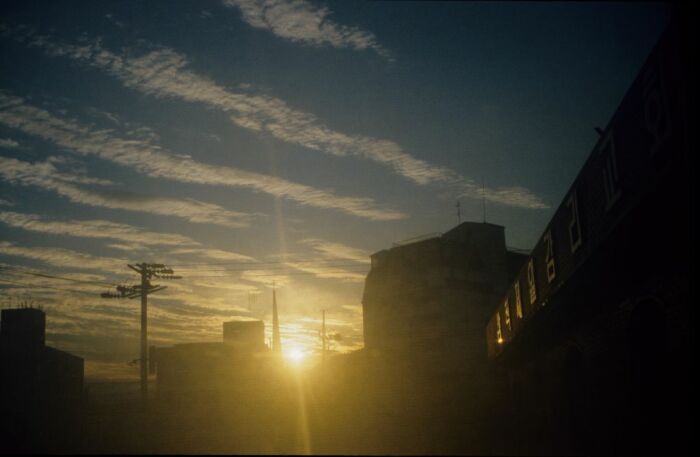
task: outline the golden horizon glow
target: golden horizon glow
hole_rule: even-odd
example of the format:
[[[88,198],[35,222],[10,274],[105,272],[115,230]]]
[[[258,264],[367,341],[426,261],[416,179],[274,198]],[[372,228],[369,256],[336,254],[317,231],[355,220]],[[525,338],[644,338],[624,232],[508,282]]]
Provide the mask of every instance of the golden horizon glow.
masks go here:
[[[298,365],[302,363],[306,359],[308,355],[306,351],[299,347],[291,347],[293,348],[283,350],[283,354],[285,359],[293,364]]]

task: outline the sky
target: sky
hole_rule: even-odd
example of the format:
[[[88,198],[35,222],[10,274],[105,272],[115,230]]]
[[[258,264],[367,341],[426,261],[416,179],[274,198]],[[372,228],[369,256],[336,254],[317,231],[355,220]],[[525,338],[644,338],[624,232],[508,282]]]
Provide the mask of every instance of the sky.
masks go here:
[[[505,226],[507,246],[527,250],[533,247],[597,140],[595,128],[605,126],[670,18],[667,7],[658,3],[398,2],[328,2],[305,0],[124,1],[4,1],[0,8],[0,305],[6,307],[30,302],[47,310],[47,344],[85,357],[87,379],[125,379],[138,377],[137,367],[128,364],[139,352],[139,302],[99,298],[119,284],[135,284],[139,277],[126,265],[143,262],[166,263],[183,279],[158,282],[169,287],[149,297],[149,342],[156,345],[221,340],[223,321],[263,319],[270,337],[272,286],[276,288],[284,347],[317,351],[322,309],[329,331],[340,336],[332,348],[341,352],[362,348],[362,289],[371,254],[400,240],[447,231],[458,223],[457,201],[462,221],[485,221]]]

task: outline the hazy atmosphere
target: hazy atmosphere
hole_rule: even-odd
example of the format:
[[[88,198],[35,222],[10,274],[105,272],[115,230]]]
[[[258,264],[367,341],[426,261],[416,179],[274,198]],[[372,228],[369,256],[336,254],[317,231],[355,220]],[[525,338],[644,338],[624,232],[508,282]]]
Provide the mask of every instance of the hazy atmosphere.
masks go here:
[[[272,287],[275,283],[283,347],[309,354],[318,350],[322,308],[329,331],[339,335],[330,350],[343,352],[363,347],[361,293],[371,254],[401,240],[450,229],[460,221],[486,221],[506,227],[507,246],[530,250],[599,137],[594,127],[604,127],[669,19],[665,6],[657,4],[418,2],[223,1],[3,2],[0,24],[0,291],[3,307],[26,303],[42,306],[47,314],[46,343],[85,358],[85,379],[137,379],[138,368],[127,363],[138,357],[139,300],[106,300],[100,294],[139,280],[127,263],[152,262],[168,264],[183,279],[161,282],[169,288],[150,297],[149,341],[153,344],[220,340],[223,320],[263,318],[270,339]]]

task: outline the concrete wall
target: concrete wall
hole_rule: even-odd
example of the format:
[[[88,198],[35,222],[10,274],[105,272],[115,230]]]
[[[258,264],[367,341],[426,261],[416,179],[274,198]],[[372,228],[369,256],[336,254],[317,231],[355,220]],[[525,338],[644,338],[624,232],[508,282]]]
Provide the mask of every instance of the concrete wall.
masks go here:
[[[484,327],[508,281],[508,265],[503,227],[490,224],[465,222],[441,236],[381,251],[372,256],[372,268],[366,280],[363,301],[365,345],[369,350],[392,351],[411,353],[451,354],[464,360],[481,361],[485,355]]]

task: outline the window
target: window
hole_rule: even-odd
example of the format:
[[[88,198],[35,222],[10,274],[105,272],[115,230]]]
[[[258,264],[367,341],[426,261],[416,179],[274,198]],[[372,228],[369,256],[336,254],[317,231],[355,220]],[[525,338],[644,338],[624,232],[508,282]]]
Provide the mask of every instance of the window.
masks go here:
[[[555,279],[556,275],[555,263],[554,258],[554,249],[553,240],[551,232],[551,228],[544,234],[545,254],[545,259],[547,270],[547,278],[550,283]]]
[[[530,304],[535,304],[537,297],[536,284],[535,280],[534,265],[534,259],[530,258],[527,269],[528,283],[529,296]]]
[[[503,305],[504,309],[504,313],[505,323],[507,328],[509,332],[512,330],[511,323],[509,305],[509,301],[507,297]]]
[[[570,238],[570,242],[571,252],[573,253],[582,245],[582,240],[581,227],[579,217],[578,204],[577,191],[574,190],[567,201],[567,206],[569,207],[571,214],[571,218],[568,227]]]
[[[522,303],[521,294],[520,283],[519,278],[514,285],[515,300],[516,310],[516,316],[520,319],[524,318],[523,317]]]
[[[497,341],[499,344],[503,343],[503,340],[501,322],[500,314],[498,311],[496,315],[497,333]]]
[[[603,177],[606,199],[606,209],[610,209],[620,196],[621,192],[614,143],[613,133],[612,129],[606,136],[602,143],[600,148],[601,154],[604,158],[603,171]]]

